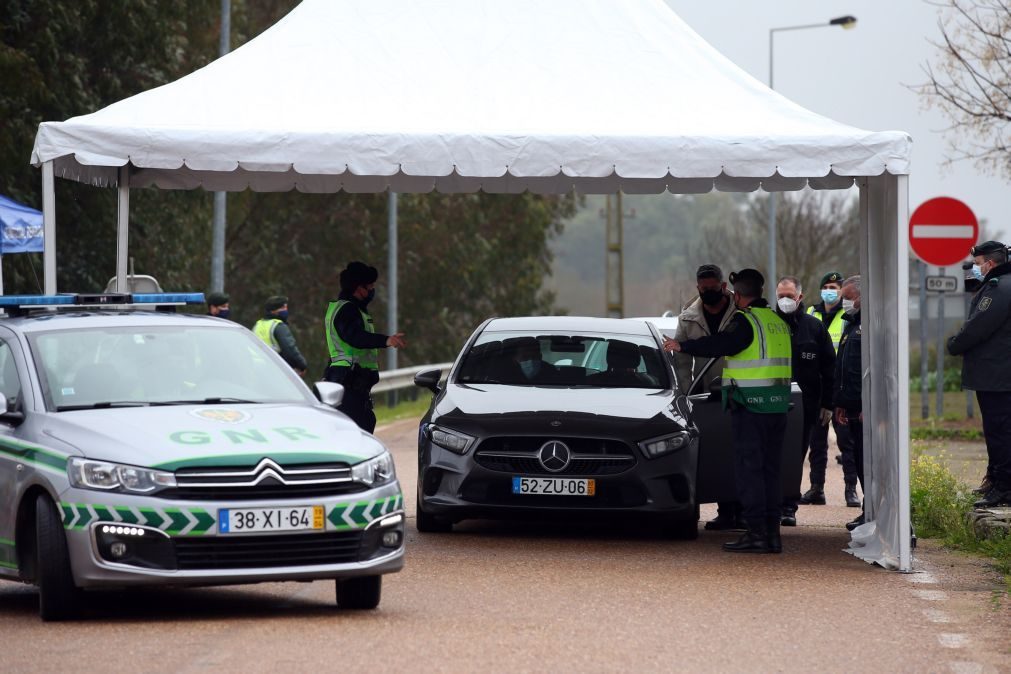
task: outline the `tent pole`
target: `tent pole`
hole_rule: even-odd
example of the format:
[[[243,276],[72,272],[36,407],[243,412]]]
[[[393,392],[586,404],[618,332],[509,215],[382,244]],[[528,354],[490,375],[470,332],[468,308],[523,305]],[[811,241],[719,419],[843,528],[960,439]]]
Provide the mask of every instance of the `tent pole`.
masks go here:
[[[3,282],[3,276],[2,257],[2,253],[0,253],[0,296],[4,295]]]
[[[44,293],[48,295],[56,294],[57,290],[56,259],[55,204],[54,164],[52,160],[43,163],[42,168],[43,221],[44,259]]]
[[[129,164],[118,168],[118,198],[117,223],[116,293],[126,293],[130,292],[128,273],[128,245],[129,223]]]
[[[388,285],[387,322],[389,334],[396,334],[398,330],[397,318],[398,308],[398,194],[389,189],[388,194]],[[387,369],[392,370],[397,368],[398,362],[397,349],[390,348],[386,350]],[[388,403],[392,406],[396,404],[396,391],[391,391]]]
[[[909,344],[908,295],[908,266],[909,262],[906,244],[909,218],[908,189],[908,175],[898,175],[890,178],[894,183],[895,201],[889,200],[889,207],[894,210],[888,215],[894,218],[892,225],[896,232],[895,261],[894,273],[897,277],[897,337],[899,357],[897,358],[898,376],[897,426],[898,440],[897,448],[899,503],[898,523],[899,539],[899,570],[907,572],[912,570],[910,479],[909,416],[909,363],[901,346]]]

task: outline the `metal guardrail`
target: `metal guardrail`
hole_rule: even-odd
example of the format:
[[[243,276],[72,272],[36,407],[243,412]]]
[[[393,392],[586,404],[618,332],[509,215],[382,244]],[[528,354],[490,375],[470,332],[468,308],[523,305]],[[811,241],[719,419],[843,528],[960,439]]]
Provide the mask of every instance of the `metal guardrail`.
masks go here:
[[[429,364],[380,372],[379,381],[372,389],[372,393],[379,393],[393,391],[414,386],[414,377],[420,372],[433,369],[441,369],[443,373],[443,379],[447,376],[453,364],[452,362],[437,364]]]

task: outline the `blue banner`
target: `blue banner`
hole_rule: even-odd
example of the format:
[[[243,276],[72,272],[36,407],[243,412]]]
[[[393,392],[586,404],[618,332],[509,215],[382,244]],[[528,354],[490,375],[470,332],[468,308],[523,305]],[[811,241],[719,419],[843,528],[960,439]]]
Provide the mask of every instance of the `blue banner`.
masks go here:
[[[43,252],[43,214],[39,211],[4,197],[0,195],[0,255],[4,255],[16,253]]]

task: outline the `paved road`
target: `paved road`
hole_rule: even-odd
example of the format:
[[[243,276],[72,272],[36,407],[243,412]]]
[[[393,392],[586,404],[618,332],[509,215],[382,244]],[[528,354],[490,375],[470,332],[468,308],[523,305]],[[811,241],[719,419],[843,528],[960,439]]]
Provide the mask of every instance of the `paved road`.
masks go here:
[[[841,552],[848,538],[842,525],[856,513],[842,506],[842,478],[834,462],[829,506],[801,509],[801,526],[784,532],[783,556],[730,556],[718,547],[732,535],[704,532],[695,542],[670,542],[644,529],[466,523],[449,535],[419,535],[410,527],[408,562],[403,573],[388,577],[379,611],[341,614],[333,606],[333,583],[273,584],[246,587],[153,591],[104,595],[88,622],[44,625],[36,618],[37,600],[33,589],[0,582],[0,672],[142,671],[147,672],[472,671],[661,671],[990,672],[1011,671],[1011,611],[1007,598],[999,599],[994,575],[976,561],[921,547],[917,554],[920,573],[908,575],[884,572]],[[408,420],[379,432],[394,450],[406,494],[413,494],[416,425]]]

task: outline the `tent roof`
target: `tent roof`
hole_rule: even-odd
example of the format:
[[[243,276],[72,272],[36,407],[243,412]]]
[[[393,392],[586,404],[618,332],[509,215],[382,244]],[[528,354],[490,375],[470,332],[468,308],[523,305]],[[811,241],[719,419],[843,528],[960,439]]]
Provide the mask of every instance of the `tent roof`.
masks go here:
[[[178,81],[129,98],[89,115],[40,125],[31,161],[36,164],[55,159],[56,175],[98,185],[116,183],[117,167],[132,163],[130,185],[221,190],[381,191],[510,192],[625,192],[632,193],[776,190],[849,187],[855,176],[908,173],[911,141],[905,132],[870,132],[844,125],[808,111],[766,87],[713,49],[660,0],[305,0],[280,22],[242,47]]]

